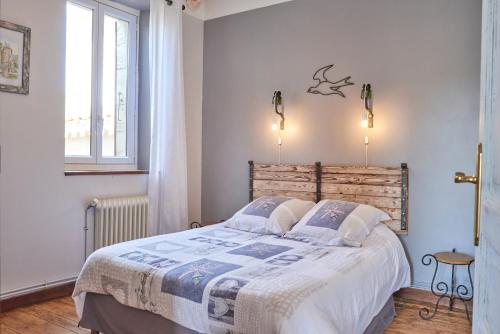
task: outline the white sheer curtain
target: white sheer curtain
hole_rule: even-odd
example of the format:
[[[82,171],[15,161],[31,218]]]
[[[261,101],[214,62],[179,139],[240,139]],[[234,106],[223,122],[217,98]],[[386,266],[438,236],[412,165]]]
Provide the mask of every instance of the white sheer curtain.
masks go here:
[[[182,50],[182,14],[180,1],[175,1],[170,7],[165,0],[151,0],[150,15],[149,54],[150,76],[151,131],[150,166],[148,189],[150,204],[148,231],[150,235],[154,235],[175,232],[186,229],[188,225],[187,200],[187,170],[184,92]]]

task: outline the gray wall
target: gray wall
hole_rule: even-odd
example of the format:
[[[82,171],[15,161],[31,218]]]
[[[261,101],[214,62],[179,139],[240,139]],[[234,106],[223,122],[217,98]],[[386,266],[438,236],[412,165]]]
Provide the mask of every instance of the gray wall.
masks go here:
[[[268,162],[277,162],[276,139],[270,128],[273,117],[271,99],[274,90],[283,90],[287,117],[282,159],[286,162],[364,163],[363,139],[366,132],[359,126],[362,104],[360,97],[360,83],[371,82],[374,89],[375,128],[370,130],[370,165],[396,165],[406,161],[410,168],[410,234],[402,239],[414,268],[414,286],[425,286],[431,278],[431,269],[421,265],[420,260],[425,253],[454,248],[472,254],[473,196],[472,187],[454,185],[452,175],[457,170],[473,171],[475,146],[478,138],[481,2],[466,0],[375,0],[298,0],[205,22],[204,58],[202,215],[206,220],[227,218],[247,202],[247,163],[249,159]],[[329,73],[334,80],[351,74],[356,85],[345,88],[347,97],[311,95],[305,93],[315,69],[334,62],[335,70]]]

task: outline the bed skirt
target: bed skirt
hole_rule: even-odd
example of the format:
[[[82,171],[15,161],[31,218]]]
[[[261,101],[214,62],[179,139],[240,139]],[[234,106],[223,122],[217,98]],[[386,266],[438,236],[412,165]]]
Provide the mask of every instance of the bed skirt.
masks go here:
[[[199,334],[172,321],[150,312],[133,308],[119,303],[111,296],[91,293],[87,293],[82,316],[80,323],[81,327],[108,334],[142,334],[146,333],[151,334]],[[382,309],[373,319],[363,334],[381,334],[390,324],[393,320],[395,315],[395,309],[392,295]]]

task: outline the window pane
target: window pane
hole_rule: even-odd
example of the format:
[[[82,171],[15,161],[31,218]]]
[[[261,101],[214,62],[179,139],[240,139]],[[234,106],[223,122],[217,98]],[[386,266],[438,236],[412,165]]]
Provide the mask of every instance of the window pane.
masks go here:
[[[102,155],[105,157],[125,157],[127,153],[127,135],[126,131],[127,127],[127,88],[129,37],[128,22],[109,16],[104,15],[103,64],[102,99],[103,112],[102,145]]]
[[[67,7],[66,40],[66,89],[65,122],[65,156],[91,156],[91,120],[92,98],[92,58],[93,50],[92,46],[93,24],[93,10],[68,2]]]

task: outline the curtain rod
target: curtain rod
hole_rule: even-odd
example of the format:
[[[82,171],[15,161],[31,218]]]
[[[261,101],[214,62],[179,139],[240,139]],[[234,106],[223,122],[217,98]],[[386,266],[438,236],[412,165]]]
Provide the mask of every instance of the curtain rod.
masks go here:
[[[173,4],[173,0],[165,0],[169,6],[172,6]],[[182,8],[182,10],[185,10],[185,6],[183,3]]]

